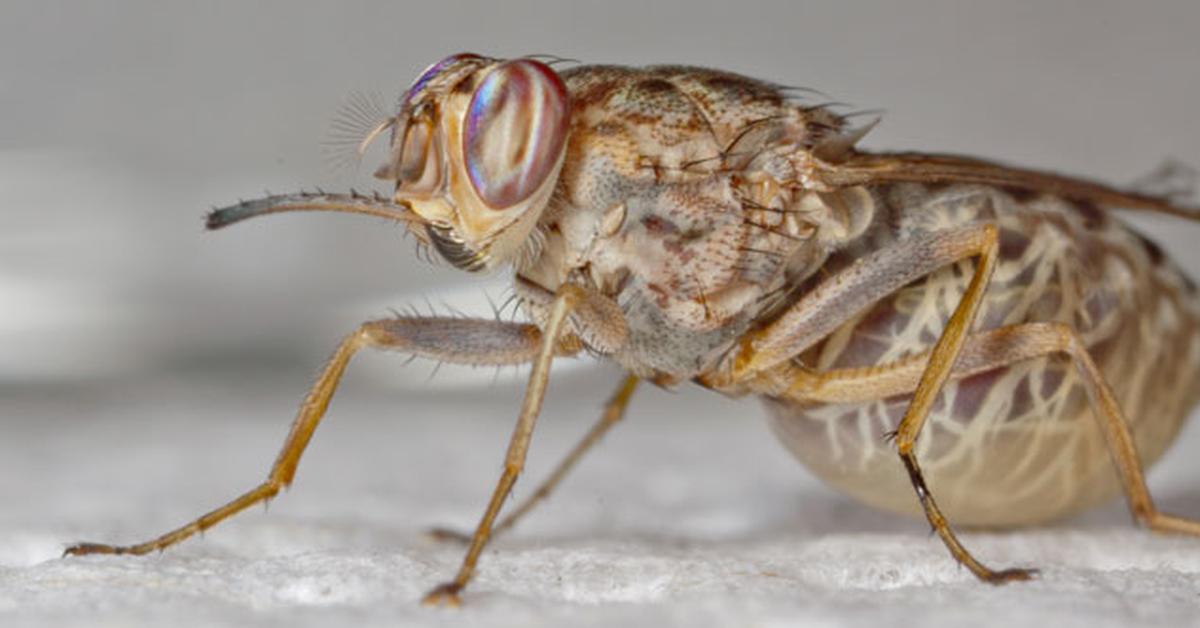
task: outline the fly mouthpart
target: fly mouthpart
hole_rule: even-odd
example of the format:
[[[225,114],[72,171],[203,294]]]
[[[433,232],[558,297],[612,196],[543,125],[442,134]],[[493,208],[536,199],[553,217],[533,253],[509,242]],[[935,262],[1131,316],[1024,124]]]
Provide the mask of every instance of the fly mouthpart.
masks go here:
[[[331,194],[319,190],[315,192],[303,192],[273,195],[247,201],[240,201],[234,205],[214,209],[206,218],[206,229],[216,230],[247,219],[262,215],[293,211],[326,211],[372,215],[408,224],[425,222],[405,204],[397,202],[378,193],[364,194],[352,190],[347,194]]]
[[[478,272],[487,267],[487,256],[485,252],[474,250],[462,240],[450,226],[434,223],[427,223],[425,226],[430,242],[440,255],[444,259],[454,267],[470,272]]]

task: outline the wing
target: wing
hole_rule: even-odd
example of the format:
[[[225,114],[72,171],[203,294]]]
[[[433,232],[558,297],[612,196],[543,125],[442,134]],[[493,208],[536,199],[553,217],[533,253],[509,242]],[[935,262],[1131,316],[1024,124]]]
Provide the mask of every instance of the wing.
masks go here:
[[[867,153],[854,151],[834,161],[825,161],[813,156],[809,174],[814,182],[834,188],[892,182],[951,183],[973,183],[1015,188],[1060,196],[1074,200],[1088,201],[1100,206],[1143,210],[1163,213],[1200,221],[1200,207],[1177,205],[1170,198],[1114,188],[1097,182],[1037,171],[1017,168],[973,158],[954,155],[913,153]]]

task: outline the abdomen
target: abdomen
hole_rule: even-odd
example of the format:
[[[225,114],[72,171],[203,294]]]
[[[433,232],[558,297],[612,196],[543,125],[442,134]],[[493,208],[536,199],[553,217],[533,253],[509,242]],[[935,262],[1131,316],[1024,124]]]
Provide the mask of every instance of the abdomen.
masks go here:
[[[1021,198],[996,188],[955,186],[932,191],[922,186],[904,185],[877,190],[879,224],[852,247],[829,261],[834,270],[870,249],[892,244],[913,231],[943,228],[975,221],[992,221],[1001,228],[1001,259],[973,329],[978,330],[1035,321],[1062,321],[1077,329],[1120,401],[1131,426],[1143,463],[1149,465],[1167,448],[1197,398],[1200,361],[1200,318],[1195,289],[1156,247],[1102,211],[1049,197]],[[929,485],[952,524],[998,526],[1030,524],[1065,516],[1110,498],[1120,491],[1118,476],[1075,370],[1064,356],[1050,356],[1014,364],[946,385],[918,440],[917,451]],[[851,405],[808,405],[767,398],[774,430],[789,449],[824,480],[868,504],[918,517],[921,512],[903,467],[884,435],[897,427],[910,398],[904,396]],[[820,370],[883,364],[931,348],[965,288],[974,262],[962,262],[905,288],[853,319],[801,358],[808,367]]]

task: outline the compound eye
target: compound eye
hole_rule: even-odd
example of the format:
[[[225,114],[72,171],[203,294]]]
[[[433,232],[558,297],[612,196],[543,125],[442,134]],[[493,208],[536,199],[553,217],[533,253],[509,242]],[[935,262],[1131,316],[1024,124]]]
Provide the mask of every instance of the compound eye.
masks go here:
[[[485,76],[476,89],[467,110],[463,138],[463,155],[471,183],[480,200],[492,209],[499,210],[513,206],[529,198],[555,170],[564,150],[569,121],[569,97],[563,81],[546,65],[528,58],[502,63]]]

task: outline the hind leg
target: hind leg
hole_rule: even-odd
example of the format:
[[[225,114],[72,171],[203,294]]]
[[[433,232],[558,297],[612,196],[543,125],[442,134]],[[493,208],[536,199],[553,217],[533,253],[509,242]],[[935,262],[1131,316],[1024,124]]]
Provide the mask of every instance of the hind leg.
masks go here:
[[[1195,535],[1200,536],[1200,521],[1161,512],[1155,505],[1145,482],[1143,469],[1128,422],[1110,387],[1074,329],[1062,323],[1028,323],[973,333],[968,336],[950,374],[950,379],[956,380],[1043,356],[1065,354],[1081,377],[1095,418],[1104,436],[1107,448],[1118,471],[1131,513],[1138,522],[1155,531]],[[750,390],[796,401],[830,403],[858,403],[914,393],[927,367],[931,351],[927,351],[893,363],[878,366],[817,372],[791,367],[780,374],[768,374],[746,384]],[[918,466],[913,481],[923,486]]]

